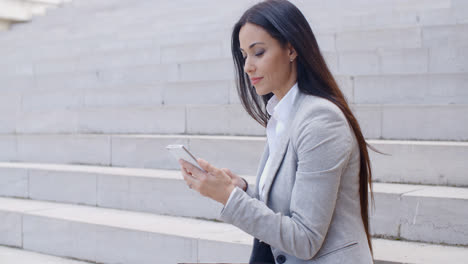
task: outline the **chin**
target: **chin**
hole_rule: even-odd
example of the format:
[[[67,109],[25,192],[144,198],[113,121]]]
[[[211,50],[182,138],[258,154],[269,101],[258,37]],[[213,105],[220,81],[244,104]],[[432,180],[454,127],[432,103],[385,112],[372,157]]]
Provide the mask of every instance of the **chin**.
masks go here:
[[[270,93],[270,91],[267,91],[257,87],[258,86],[254,86],[255,90],[257,94],[257,95],[262,96]]]

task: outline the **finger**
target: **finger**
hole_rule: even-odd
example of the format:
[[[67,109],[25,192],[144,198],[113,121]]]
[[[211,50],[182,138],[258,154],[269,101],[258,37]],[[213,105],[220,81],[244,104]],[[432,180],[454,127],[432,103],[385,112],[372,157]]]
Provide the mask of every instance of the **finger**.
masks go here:
[[[179,159],[179,163],[185,168],[187,172],[191,173],[193,176],[193,174],[198,175],[204,173],[203,171],[202,171],[197,167],[191,163],[186,161],[182,159]]]
[[[227,168],[224,168],[220,170],[227,174],[230,178],[234,180],[236,178],[234,174],[228,169]]]
[[[184,180],[189,188],[198,190],[199,182],[197,179],[192,176],[185,173],[183,173]]]
[[[189,173],[189,172],[184,169],[186,168],[182,168],[181,171],[183,176],[188,176],[192,177],[191,173]]]
[[[181,168],[181,173],[184,178],[185,181],[186,177],[190,179],[196,179],[196,177],[191,174],[193,173],[188,172],[182,165]],[[189,182],[186,181],[187,185],[189,185]],[[189,187],[191,188],[190,185]]]
[[[184,180],[188,183],[186,184],[192,183],[196,183],[198,184],[200,180],[200,179],[195,176],[191,173],[187,171],[184,169],[183,168],[182,174],[184,178]],[[191,182],[188,182],[189,181]]]
[[[197,179],[194,175],[193,176],[191,172],[187,171],[187,169],[183,166],[181,164],[181,171],[183,178],[184,176],[184,181],[185,179],[197,180]],[[187,184],[188,184],[187,180],[186,180]]]
[[[198,164],[206,171],[212,174],[217,175],[221,173],[221,170],[220,170],[206,161],[202,159],[198,158],[200,159],[197,159]]]
[[[180,165],[180,166],[182,173],[187,173],[188,174],[189,173],[185,168],[184,166]]]
[[[231,177],[233,177],[233,174],[231,170],[226,168],[222,168],[221,170],[223,171]]]

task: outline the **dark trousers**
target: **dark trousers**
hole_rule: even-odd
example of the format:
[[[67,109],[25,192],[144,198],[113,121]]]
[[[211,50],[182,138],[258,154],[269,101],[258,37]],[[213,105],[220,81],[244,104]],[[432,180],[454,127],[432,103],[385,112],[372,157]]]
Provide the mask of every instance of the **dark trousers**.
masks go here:
[[[250,259],[249,264],[275,264],[274,256],[273,256],[270,245],[266,244],[267,243],[261,242],[255,238],[254,241],[253,247]]]

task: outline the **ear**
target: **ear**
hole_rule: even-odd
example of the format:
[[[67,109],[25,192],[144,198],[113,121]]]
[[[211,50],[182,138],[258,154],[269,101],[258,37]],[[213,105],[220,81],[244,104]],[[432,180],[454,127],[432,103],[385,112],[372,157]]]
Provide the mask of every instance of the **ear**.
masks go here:
[[[288,56],[291,58],[295,59],[297,57],[297,53],[293,46],[289,43],[287,45],[288,52]]]

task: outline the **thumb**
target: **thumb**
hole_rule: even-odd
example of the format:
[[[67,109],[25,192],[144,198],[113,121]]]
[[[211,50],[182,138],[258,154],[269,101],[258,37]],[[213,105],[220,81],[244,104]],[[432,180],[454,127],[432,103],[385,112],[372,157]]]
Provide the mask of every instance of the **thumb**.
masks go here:
[[[219,173],[219,169],[218,169],[209,163],[207,161],[200,158],[196,160],[198,161],[197,162],[206,172],[210,173],[215,174],[215,175]]]

